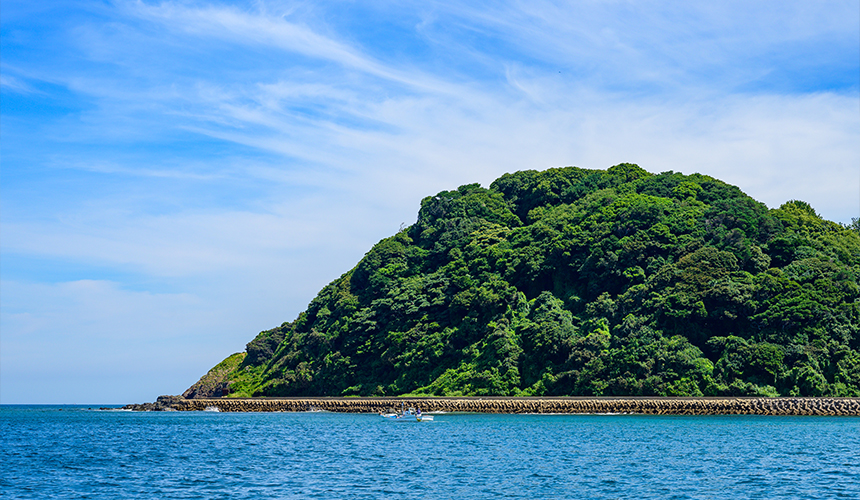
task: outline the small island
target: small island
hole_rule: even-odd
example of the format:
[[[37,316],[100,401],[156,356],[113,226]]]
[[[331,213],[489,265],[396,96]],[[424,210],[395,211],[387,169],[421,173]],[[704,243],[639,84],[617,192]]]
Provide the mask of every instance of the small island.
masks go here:
[[[830,398],[825,406],[837,414],[856,414],[860,385],[860,233],[857,221],[847,226],[822,219],[808,203],[794,200],[772,210],[743,193],[739,188],[702,174],[652,173],[627,162],[601,171],[570,167],[505,174],[486,188],[474,183],[422,199],[417,222],[376,244],[356,266],[324,288],[295,320],[258,334],[241,353],[230,355],[184,393],[179,409],[193,409],[210,399],[257,411],[275,406],[302,411],[318,404],[307,398],[343,398],[345,407],[377,411],[372,401],[421,400],[421,408],[450,411],[452,402],[483,400],[480,411],[555,412],[562,403],[597,412],[724,412],[718,403],[765,414],[782,405],[809,406],[810,398]],[[609,396],[621,406],[606,410]]]

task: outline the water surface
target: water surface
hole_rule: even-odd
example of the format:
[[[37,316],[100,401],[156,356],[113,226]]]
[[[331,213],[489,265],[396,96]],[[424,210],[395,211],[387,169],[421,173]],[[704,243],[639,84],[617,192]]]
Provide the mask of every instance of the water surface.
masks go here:
[[[79,407],[1,406],[0,411],[0,497],[7,499],[31,498],[96,499],[119,498],[171,498],[190,499],[245,498],[383,498],[404,494],[411,498],[799,498],[860,498],[860,417],[830,417],[444,414],[427,423],[390,422],[375,415],[319,413],[247,413],[94,411]]]

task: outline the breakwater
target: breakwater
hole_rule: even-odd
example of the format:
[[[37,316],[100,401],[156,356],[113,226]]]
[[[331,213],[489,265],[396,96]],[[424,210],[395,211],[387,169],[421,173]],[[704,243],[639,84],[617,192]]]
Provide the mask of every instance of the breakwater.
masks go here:
[[[531,413],[625,413],[667,415],[714,415],[723,414],[860,416],[860,398],[798,398],[794,397],[776,398],[740,397],[696,398],[634,397],[414,397],[340,398],[329,397],[309,398],[214,398],[186,399],[179,396],[162,396],[154,403],[126,405],[125,409],[144,411],[199,411],[216,409],[223,412],[289,412],[322,411],[353,413],[379,413],[411,406],[426,412]]]

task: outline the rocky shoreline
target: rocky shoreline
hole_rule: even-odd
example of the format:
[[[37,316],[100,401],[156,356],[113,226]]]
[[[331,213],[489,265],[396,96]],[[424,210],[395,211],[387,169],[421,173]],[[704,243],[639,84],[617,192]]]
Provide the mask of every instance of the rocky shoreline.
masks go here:
[[[203,398],[187,399],[180,396],[160,396],[155,403],[128,404],[122,409],[140,411],[194,411],[215,410],[225,412],[294,412],[321,411],[355,413],[378,413],[400,408],[401,404],[420,408],[425,412],[521,413],[622,413],[668,415],[720,415],[724,414],[789,415],[860,416],[860,398],[804,398],[792,397],[770,398],[751,397],[683,398],[651,397],[401,397],[358,398],[313,397],[295,398]]]

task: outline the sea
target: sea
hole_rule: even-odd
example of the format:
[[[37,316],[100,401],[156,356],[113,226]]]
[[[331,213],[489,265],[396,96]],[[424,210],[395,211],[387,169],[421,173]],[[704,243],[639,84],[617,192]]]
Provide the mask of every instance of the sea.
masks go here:
[[[298,413],[135,412],[74,406],[30,406],[0,405],[0,498],[7,499],[445,499],[524,498],[533,499],[860,499],[860,417],[560,415],[437,414],[432,422],[394,422],[372,414]]]

